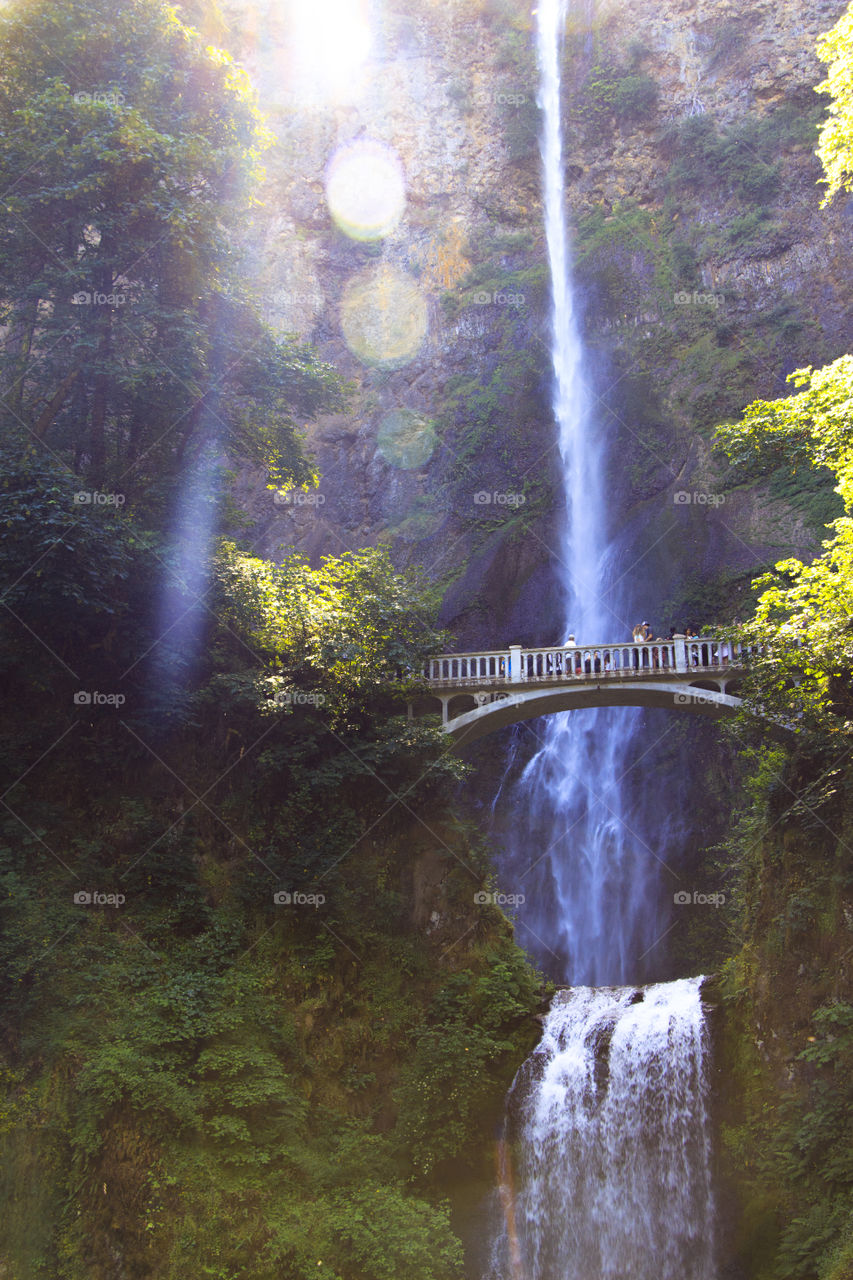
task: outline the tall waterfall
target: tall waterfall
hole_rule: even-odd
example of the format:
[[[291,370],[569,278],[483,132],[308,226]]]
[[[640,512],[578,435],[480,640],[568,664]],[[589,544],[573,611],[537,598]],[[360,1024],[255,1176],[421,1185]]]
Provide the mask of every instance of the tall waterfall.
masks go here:
[[[519,939],[557,980],[577,985],[556,995],[540,1044],[517,1075],[507,1103],[506,1133],[500,1144],[490,1280],[713,1280],[713,1214],[706,1092],[706,1035],[698,977],[638,988],[624,984],[643,981],[665,922],[654,841],[643,836],[636,782],[628,778],[640,716],[633,710],[555,714],[538,723],[539,747],[510,792],[517,841],[501,877],[514,889],[522,888],[527,903],[518,918]],[[612,537],[608,521],[607,450],[595,411],[578,331],[566,225],[560,65],[567,0],[538,0],[537,28],[546,234],[552,281],[553,404],[565,483],[565,509],[556,557],[566,633],[584,644],[629,638],[637,597],[625,584],[634,557]]]
[[[558,994],[547,1019],[542,1041],[516,1077],[508,1102],[508,1133],[501,1166],[503,1220],[488,1273],[489,1280],[713,1280],[713,1207],[709,1168],[705,1029],[697,977],[640,989],[579,987]],[[517,1149],[515,1168],[509,1152]]]
[[[660,864],[648,841],[638,834],[626,804],[626,750],[639,721],[636,710],[552,714],[536,727],[541,745],[525,769],[510,798],[519,835],[510,849],[504,877],[527,900],[519,918],[522,942],[555,979],[591,983],[638,981],[638,958],[651,952],[662,929],[656,913]],[[629,640],[632,621],[624,579],[634,557],[622,555],[612,541],[607,519],[606,442],[598,428],[578,330],[566,222],[560,74],[561,36],[566,14],[566,0],[539,0],[537,25],[545,224],[552,288],[551,341],[553,364],[553,405],[564,479],[565,505],[556,552],[558,588],[562,596],[564,639],[574,633],[579,643]]]

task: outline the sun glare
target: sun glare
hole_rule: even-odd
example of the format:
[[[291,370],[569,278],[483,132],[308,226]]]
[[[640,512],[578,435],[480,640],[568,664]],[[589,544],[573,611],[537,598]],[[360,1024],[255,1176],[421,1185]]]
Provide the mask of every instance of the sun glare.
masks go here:
[[[371,49],[371,33],[365,0],[290,0],[293,28],[293,72],[297,93],[304,101],[343,102],[352,100],[362,88],[365,68]]]
[[[365,241],[378,239],[390,233],[400,221],[405,205],[405,179],[401,163],[395,152],[383,144],[367,139],[361,139],[337,150],[327,167],[325,184],[328,206],[337,226],[352,238]]]

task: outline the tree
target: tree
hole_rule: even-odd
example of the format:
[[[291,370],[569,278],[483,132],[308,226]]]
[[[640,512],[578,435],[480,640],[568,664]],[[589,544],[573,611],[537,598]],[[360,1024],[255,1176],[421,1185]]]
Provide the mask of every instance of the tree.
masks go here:
[[[6,330],[0,361],[4,384],[0,412],[7,428],[21,426],[98,486],[108,482],[137,490],[179,469],[192,449],[208,442],[268,465],[276,481],[306,482],[312,474],[296,442],[294,418],[340,402],[333,371],[304,348],[276,339],[251,308],[234,245],[267,137],[246,80],[227,55],[211,49],[161,0],[72,0],[59,7],[50,0],[19,0],[0,17],[0,179],[5,214],[0,231],[0,317]]]
[[[834,535],[823,543],[824,552],[808,566],[795,559],[783,561],[753,584],[760,593],[754,617],[740,630],[740,637],[754,646],[770,646],[755,659],[746,691],[766,712],[784,721],[796,717],[801,728],[831,733],[853,733],[853,705],[845,688],[853,665],[853,428],[849,415],[853,396],[853,356],[845,356],[822,370],[798,369],[789,379],[802,389],[798,394],[775,402],[756,401],[747,408],[740,422],[719,427],[716,439],[732,460],[755,471],[773,469],[786,457],[793,468],[827,466],[835,475],[846,513],[830,526]]]
[[[832,100],[828,118],[823,125],[819,139],[818,155],[823,166],[828,189],[822,204],[827,205],[839,191],[853,191],[853,5],[851,5],[833,28],[822,36],[817,47],[818,56],[828,65],[827,77],[817,88],[817,92],[830,94]]]
[[[748,700],[773,716],[830,737],[853,733],[853,703],[848,688],[853,664],[853,376],[853,355],[846,355],[822,369],[800,368],[788,377],[799,393],[777,401],[755,401],[746,408],[739,422],[718,427],[717,442],[731,459],[753,473],[768,472],[786,461],[791,467],[826,467],[835,475],[845,514],[830,525],[833,536],[823,543],[823,553],[808,566],[793,558],[782,562],[753,584],[760,593],[754,617],[738,631],[740,638],[765,650],[755,658],[745,689]],[[834,28],[820,39],[817,52],[830,65],[829,76],[817,90],[833,95],[828,118],[821,133],[819,151],[829,189],[823,205],[839,190],[853,190],[853,5]]]

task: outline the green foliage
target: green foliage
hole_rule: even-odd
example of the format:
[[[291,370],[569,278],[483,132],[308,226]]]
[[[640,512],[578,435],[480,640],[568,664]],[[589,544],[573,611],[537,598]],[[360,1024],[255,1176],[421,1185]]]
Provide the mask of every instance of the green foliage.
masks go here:
[[[540,989],[500,915],[480,916],[471,894],[487,873],[488,856],[451,808],[463,769],[433,718],[409,721],[404,702],[420,689],[423,656],[447,642],[436,624],[438,595],[421,574],[396,571],[386,551],[370,549],[310,565],[297,556],[272,565],[215,540],[201,601],[156,529],[175,490],[198,476],[198,457],[227,452],[266,467],[272,487],[312,483],[295,431],[296,417],[342,404],[338,381],[310,350],[274,337],[257,317],[234,248],[266,138],[243,75],[160,0],[113,5],[17,0],[0,18],[0,172],[7,194],[0,246],[4,442],[0,456],[0,680],[8,697],[0,748],[6,779],[0,829],[0,994],[3,1016],[0,1257],[23,1280],[108,1280],[119,1270],[128,1276],[366,1280],[461,1280],[462,1255],[442,1189],[413,1143],[429,1115],[401,1121],[397,1089],[439,1027],[471,1021],[482,1069],[456,1081],[453,1098],[434,1095],[435,1125],[466,1134],[466,1160],[479,1170],[485,1158],[477,1112],[494,1112],[531,1034]],[[163,620],[165,596],[176,617],[199,617],[195,650],[183,653]],[[205,519],[222,526],[221,478],[211,475],[202,497]],[[121,711],[75,700],[85,689],[121,693]],[[183,8],[208,33],[219,20],[206,5]],[[436,867],[435,889],[421,886],[420,860]],[[107,906],[74,899],[92,891],[121,898]],[[495,252],[525,252],[516,240]],[[115,500],[91,500],[103,486]]]
[[[806,388],[795,395],[771,402],[759,400],[748,406],[740,423],[724,425],[718,432],[719,442],[733,462],[743,467],[748,474],[765,473],[784,461],[792,468],[825,466],[835,471],[841,481],[849,480],[849,473],[853,466],[853,430],[849,415],[849,405],[853,390],[853,356],[847,355],[822,369],[799,369],[789,375],[788,381],[798,388]]]
[[[827,78],[816,88],[816,92],[828,94],[832,99],[828,115],[821,128],[818,149],[818,155],[824,170],[824,180],[828,189],[823,201],[824,206],[840,191],[851,191],[853,185],[853,6],[849,6],[836,25],[820,39],[817,54],[828,66]]]
[[[0,1250],[23,1276],[108,1280],[119,1256],[129,1275],[247,1277],[327,1275],[380,1280],[404,1272],[415,1280],[458,1280],[461,1249],[408,1127],[390,1102],[396,1082],[445,1016],[433,997],[454,972],[470,997],[456,1017],[476,1016],[486,1036],[490,1071],[459,1080],[453,1099],[434,1098],[440,1125],[464,1129],[476,1164],[474,1119],[480,1107],[495,1108],[531,1032],[524,1019],[538,997],[537,984],[499,918],[475,923],[482,950],[454,944],[467,934],[485,858],[448,808],[462,769],[436,725],[400,714],[427,652],[445,641],[435,626],[436,594],[418,574],[395,572],[385,550],[369,550],[311,567],[297,557],[275,566],[222,545],[212,565],[209,623],[200,655],[164,724],[144,656],[156,645],[161,550],[132,512],[73,502],[75,480],[49,459],[7,449],[0,460],[0,512],[7,607],[0,628],[0,676],[17,687],[1,745],[10,780],[0,833],[5,1102],[0,1127],[5,1186],[16,1205],[0,1232]],[[450,928],[430,942],[413,927],[405,882],[418,855],[439,857]],[[122,718],[73,711],[74,671],[99,688],[128,691]],[[121,908],[79,907],[72,895],[83,887],[122,894]],[[321,894],[323,904],[291,909],[272,901],[275,890]],[[42,640],[35,659],[19,643],[27,628]],[[64,720],[72,740],[57,744]],[[420,1176],[421,1197],[405,1184]]]
[[[618,78],[615,83],[612,102],[614,112],[619,120],[637,120],[650,115],[656,107],[658,98],[658,87],[656,81],[644,72],[639,74],[629,74]]]
[[[849,622],[853,611],[853,451],[850,434],[849,406],[853,387],[853,357],[843,357],[824,370],[801,369],[790,376],[796,386],[806,388],[789,398],[773,402],[757,401],[748,407],[741,422],[720,427],[717,439],[734,462],[753,471],[779,466],[783,457],[788,467],[826,467],[835,474],[846,514],[832,523],[833,537],[824,542],[824,552],[809,565],[793,560],[784,561],[755,584],[760,593],[755,616],[741,633],[751,642],[771,647],[753,663],[748,690],[751,699],[770,714],[787,721],[797,716],[801,728],[829,736],[828,747],[835,736],[849,734],[853,725],[853,711],[846,691],[853,659],[853,631]]]
[[[651,115],[657,107],[658,89],[656,81],[646,73],[628,70],[609,60],[601,59],[590,68],[584,80],[574,112],[578,120],[590,125],[604,122],[610,117],[621,123],[635,122]]]
[[[781,175],[776,159],[779,138],[772,117],[738,122],[720,130],[713,118],[704,115],[690,117],[676,127],[671,136],[670,145],[676,150],[676,157],[667,175],[667,183],[673,191],[683,186],[700,190],[720,185],[745,202],[766,204],[778,190]]]
[[[441,300],[448,318],[454,319],[466,305],[484,305],[484,299],[498,297],[511,298],[511,302],[498,302],[516,317],[524,317],[541,309],[546,299],[549,282],[547,267],[540,263],[530,267],[508,268],[494,259],[499,255],[508,255],[529,248],[525,237],[503,237],[494,239],[482,248],[483,258],[472,267],[453,293],[446,293]]]
[[[529,973],[489,955],[487,969],[473,981],[466,975],[455,975],[444,984],[434,999],[430,1026],[419,1036],[414,1061],[403,1071],[399,1093],[401,1134],[416,1153],[417,1170],[427,1176],[450,1160],[464,1158],[475,1146],[489,1108],[490,1082],[497,1072],[506,1075],[513,1041],[506,1039],[506,1027],[525,1015],[533,995]]]
[[[337,558],[325,557],[322,568],[314,569],[296,555],[279,566],[241,554],[232,546],[224,543],[218,562],[222,590],[220,618],[223,624],[243,636],[253,652],[267,653],[275,678],[263,685],[267,699],[287,699],[289,680],[324,692],[317,699],[334,716],[354,699],[402,691],[419,683],[424,658],[447,645],[448,638],[434,628],[433,620],[440,601],[435,588],[414,571],[402,575],[393,569],[387,547],[371,548]]]
[[[794,730],[769,746],[767,727],[745,716],[733,731],[745,755],[746,797],[727,848],[733,865],[741,950],[726,968],[730,1059],[737,1085],[736,1121],[726,1132],[743,1208],[741,1257],[760,1280],[845,1280],[853,1259],[853,1011],[845,997],[844,978],[849,939],[846,907],[853,878],[849,836],[853,786],[847,762],[853,714],[850,691],[853,668],[853,446],[849,410],[853,397],[853,358],[845,356],[824,367],[799,369],[789,377],[797,391],[785,399],[750,403],[738,422],[718,428],[717,439],[743,480],[766,476],[774,493],[806,472],[812,505],[828,474],[834,478],[844,514],[830,523],[830,536],[812,563],[786,560],[752,584],[759,597],[752,618],[733,633],[756,647],[742,689],[749,707]],[[850,165],[850,139],[835,152],[821,149],[831,191],[840,189]],[[844,23],[824,54],[838,58],[835,91],[843,95]],[[843,105],[826,137],[843,138]]]
[[[256,316],[241,278],[233,243],[267,139],[245,77],[225,55],[206,47],[162,0],[139,0],[121,6],[72,0],[59,11],[47,0],[6,6],[0,22],[0,180],[7,194],[0,238],[0,286],[4,332],[0,361],[6,387],[1,406],[4,427],[24,427],[95,485],[151,492],[203,439],[270,467],[279,475],[303,481],[311,474],[296,441],[294,417],[340,401],[333,373],[306,349],[275,339]]]

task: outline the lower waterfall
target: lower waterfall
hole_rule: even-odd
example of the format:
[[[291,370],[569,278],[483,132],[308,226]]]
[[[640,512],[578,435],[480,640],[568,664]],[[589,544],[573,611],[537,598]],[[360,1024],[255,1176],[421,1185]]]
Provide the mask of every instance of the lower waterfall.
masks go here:
[[[486,1280],[713,1280],[713,1197],[710,1175],[710,1143],[707,1107],[707,1034],[700,993],[702,977],[644,987],[576,987],[558,992],[547,1017],[541,1042],[521,1068],[508,1095],[505,1132],[499,1147],[499,1185],[495,1194],[495,1241]]]
[[[707,1111],[707,1035],[701,999],[702,977],[646,986],[573,986],[559,991],[547,1017],[541,1043],[520,1069],[507,1099],[505,1131],[498,1148],[498,1174],[484,1280],[714,1280],[714,1245],[709,1122]],[[630,712],[597,719],[569,712],[545,718],[537,748],[512,797],[515,841],[511,854],[512,887],[523,886],[529,898],[522,937],[535,959],[569,983],[622,983],[644,977],[643,963],[666,934],[657,867],[662,861],[633,818],[627,749],[640,721]],[[620,557],[607,465],[613,449],[594,408],[596,398],[587,377],[568,233],[562,82],[569,0],[537,0],[535,34],[539,81],[544,222],[551,282],[552,405],[562,469],[565,502],[554,547],[554,585],[563,603],[563,637],[594,644],[609,634],[626,636],[643,615],[633,612],[628,579],[643,561],[642,548]]]

